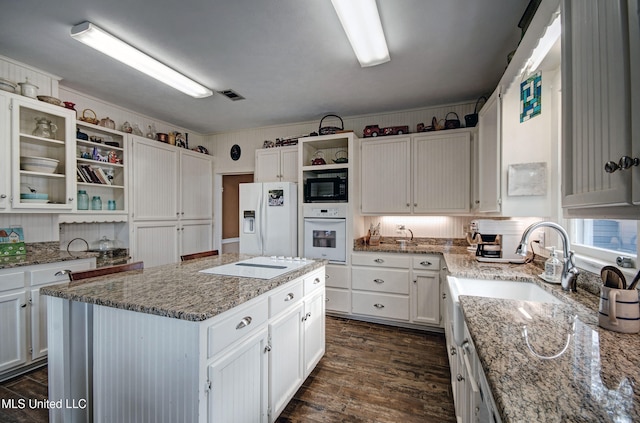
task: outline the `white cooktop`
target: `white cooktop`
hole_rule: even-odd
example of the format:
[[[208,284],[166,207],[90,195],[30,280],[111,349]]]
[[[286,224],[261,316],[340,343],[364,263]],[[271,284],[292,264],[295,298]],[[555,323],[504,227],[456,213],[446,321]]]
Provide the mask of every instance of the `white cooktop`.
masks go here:
[[[264,279],[271,279],[302,267],[310,263],[310,261],[303,258],[279,257],[256,257],[249,259],[214,267],[199,271],[203,273],[229,276],[255,278]]]

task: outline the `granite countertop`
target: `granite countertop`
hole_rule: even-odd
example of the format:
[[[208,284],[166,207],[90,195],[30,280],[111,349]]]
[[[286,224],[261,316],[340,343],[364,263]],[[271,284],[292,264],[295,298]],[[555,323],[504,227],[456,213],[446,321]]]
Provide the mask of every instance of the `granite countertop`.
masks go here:
[[[40,289],[41,294],[77,301],[192,321],[202,321],[215,316],[325,265],[325,260],[309,261],[308,265],[275,278],[269,280],[206,274],[199,271],[216,266],[250,258],[255,256],[237,254],[225,254],[185,262],[114,274],[79,281],[47,286]]]
[[[582,270],[578,279],[578,293],[564,292],[559,285],[546,283],[538,275],[542,272],[544,259],[539,259],[527,264],[510,264],[478,262],[472,252],[468,252],[464,243],[449,240],[436,242],[431,245],[420,244],[416,247],[401,247],[395,242],[384,243],[375,247],[354,244],[354,251],[371,251],[421,254],[426,253],[443,254],[449,274],[453,276],[467,278],[528,281],[534,283],[562,300],[563,304],[550,304],[467,296],[461,296],[460,301],[470,334],[503,422],[625,422],[640,421],[640,368],[640,344],[640,335],[617,333],[598,327],[598,309],[600,284],[599,276]],[[569,333],[568,347],[556,359],[542,358],[555,355],[564,349]],[[525,324],[531,351],[527,345],[523,332]],[[517,310],[521,307],[530,315],[530,319]]]
[[[60,250],[60,246],[59,242],[43,242],[41,243],[26,243],[27,254],[22,256],[4,257],[0,258],[0,269],[5,269],[42,264],[46,264],[51,263],[90,258],[96,258],[100,255],[96,252],[78,251],[69,252],[65,250]]]

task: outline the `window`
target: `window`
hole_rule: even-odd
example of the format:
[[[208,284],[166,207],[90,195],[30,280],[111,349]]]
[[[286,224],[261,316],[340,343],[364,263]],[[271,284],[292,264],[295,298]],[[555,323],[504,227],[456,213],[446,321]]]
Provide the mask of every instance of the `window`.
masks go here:
[[[615,258],[620,255],[635,258],[637,257],[638,243],[637,235],[638,231],[639,221],[633,220],[597,219],[573,219],[571,222],[571,237],[577,253],[602,260],[615,262]]]

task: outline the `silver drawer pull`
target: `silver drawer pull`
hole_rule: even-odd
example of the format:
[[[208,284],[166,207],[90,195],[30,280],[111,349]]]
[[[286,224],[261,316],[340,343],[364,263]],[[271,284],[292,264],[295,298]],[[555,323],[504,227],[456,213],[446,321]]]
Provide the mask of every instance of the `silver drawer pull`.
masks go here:
[[[306,314],[302,319],[303,322],[307,321],[311,315],[311,313],[310,312]]]
[[[384,305],[377,303],[373,305],[377,308],[380,309],[384,308]]]
[[[377,258],[379,259],[375,259],[374,262],[379,263],[383,263],[384,261],[383,259]]]
[[[56,276],[60,276],[67,275],[73,272],[72,271],[67,269],[66,269],[64,270],[59,271],[54,274]]]
[[[315,278],[313,284],[317,284],[320,283],[320,278]]]
[[[247,326],[251,323],[252,319],[250,316],[246,316],[237,324],[236,329],[237,330],[241,329]]]
[[[424,261],[420,262],[421,265],[426,266],[432,266],[433,264],[431,262],[427,261]]]
[[[294,298],[294,294],[292,293],[288,293],[284,300],[286,302],[287,302],[293,299]]]
[[[380,284],[384,283],[384,280],[376,278],[376,279],[373,280],[375,283]]]

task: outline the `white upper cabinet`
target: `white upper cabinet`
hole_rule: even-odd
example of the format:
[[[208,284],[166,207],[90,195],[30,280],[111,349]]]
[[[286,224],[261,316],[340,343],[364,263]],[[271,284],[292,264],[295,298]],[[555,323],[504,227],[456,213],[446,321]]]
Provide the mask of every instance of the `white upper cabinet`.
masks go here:
[[[425,214],[462,213],[470,211],[470,189],[471,137],[474,129],[460,129],[387,138],[361,141],[362,166],[361,171],[361,213],[366,214]]]
[[[11,169],[10,152],[10,139],[11,135],[9,119],[9,101],[8,97],[0,92],[0,212],[9,208],[10,194]]]
[[[10,101],[11,117],[12,181],[11,204],[13,209],[50,212],[57,210],[68,210],[75,206],[75,182],[76,178],[75,163],[75,115],[73,111],[61,107],[19,96],[12,96]],[[46,198],[22,198],[21,194],[46,194]]]
[[[474,207],[478,212],[500,212],[501,208],[501,171],[501,124],[502,100],[501,87],[499,86],[494,92],[479,112],[479,131],[477,149],[478,176],[475,180],[477,192],[477,198]]]
[[[181,198],[179,202],[180,206],[180,219],[212,219],[213,213],[212,191],[213,171],[211,156],[195,152],[185,150],[180,152],[180,194]]]
[[[297,182],[298,174],[298,146],[290,146],[288,147],[280,147],[256,150],[256,161],[254,178],[255,182]]]
[[[407,136],[403,137],[384,137],[364,139],[361,142],[361,160],[362,166],[361,189],[361,212],[365,214],[370,213],[393,213],[398,214],[411,212],[411,154],[411,139]]]
[[[564,126],[562,156],[563,174],[563,207],[570,209],[619,206],[640,204],[640,166],[634,166],[634,159],[640,162],[640,128],[638,122],[639,102],[638,59],[639,53],[638,0],[563,0],[562,5],[563,33],[562,47],[563,105]],[[605,215],[606,211],[596,212],[592,216]],[[631,165],[628,169],[618,168]]]

